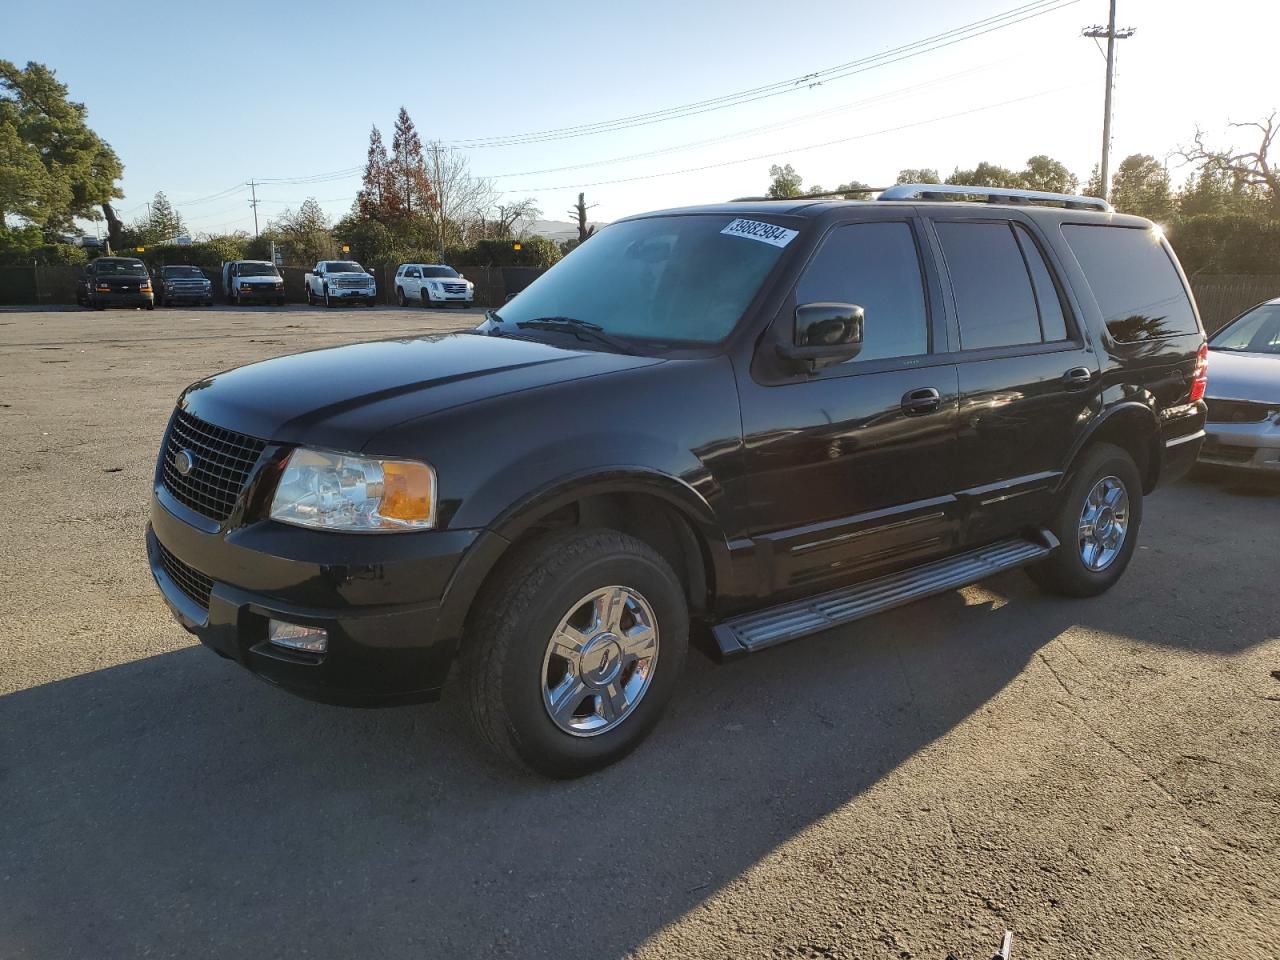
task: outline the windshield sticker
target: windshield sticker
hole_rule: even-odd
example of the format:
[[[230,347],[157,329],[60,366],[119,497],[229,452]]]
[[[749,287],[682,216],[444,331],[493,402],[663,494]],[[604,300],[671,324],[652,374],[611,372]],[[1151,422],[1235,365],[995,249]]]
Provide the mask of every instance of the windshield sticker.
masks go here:
[[[749,238],[779,247],[785,247],[799,232],[767,223],[743,219],[735,219],[720,232],[724,234]]]

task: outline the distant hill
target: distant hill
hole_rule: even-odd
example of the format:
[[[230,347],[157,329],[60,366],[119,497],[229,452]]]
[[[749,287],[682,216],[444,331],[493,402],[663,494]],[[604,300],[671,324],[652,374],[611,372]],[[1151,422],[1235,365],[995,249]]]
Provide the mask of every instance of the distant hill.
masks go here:
[[[535,235],[549,238],[558,241],[576,238],[578,234],[577,222],[550,220],[535,220],[530,227],[530,232]],[[595,221],[588,221],[589,225],[600,227],[603,223]]]

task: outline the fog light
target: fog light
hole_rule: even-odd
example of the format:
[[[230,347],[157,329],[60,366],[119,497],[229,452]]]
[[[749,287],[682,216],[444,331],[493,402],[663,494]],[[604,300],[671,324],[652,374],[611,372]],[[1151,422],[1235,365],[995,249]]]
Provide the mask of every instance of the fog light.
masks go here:
[[[322,628],[312,627],[271,619],[269,623],[269,641],[273,644],[288,649],[305,653],[322,654],[327,651],[327,631]]]

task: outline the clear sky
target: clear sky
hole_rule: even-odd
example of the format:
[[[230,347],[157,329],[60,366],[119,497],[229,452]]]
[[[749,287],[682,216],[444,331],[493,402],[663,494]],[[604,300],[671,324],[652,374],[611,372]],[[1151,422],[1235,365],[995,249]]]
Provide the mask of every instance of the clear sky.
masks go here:
[[[309,183],[268,182],[258,189],[262,222],[314,195],[335,219],[347,211],[359,185],[359,172],[373,122],[389,137],[398,107],[406,106],[424,138],[459,143],[616,120],[761,87],[875,55],[1023,6],[1036,17],[962,42],[756,100],[661,122],[502,146],[467,146],[472,169],[515,197],[534,196],[547,219],[562,219],[581,188],[601,221],[649,209],[762,193],[770,164],[791,162],[809,184],[834,187],[853,178],[876,185],[892,182],[900,167],[934,166],[944,173],[986,159],[1016,168],[1034,153],[1049,153],[1085,180],[1100,151],[1104,59],[1080,27],[1106,20],[1106,0],[1053,0],[1041,5],[1013,0],[899,0],[890,4],[826,0],[647,0],[637,3],[563,2],[369,3],[221,3],[207,8],[139,0],[123,3],[5,0],[0,17],[0,58],[46,62],[88,108],[90,125],[114,147],[125,164],[123,214],[131,220],[158,189],[167,192],[193,232],[253,229],[246,181],[334,176]],[[1144,151],[1163,158],[1201,125],[1223,140],[1247,141],[1227,121],[1256,119],[1280,104],[1277,46],[1280,4],[1271,0],[1120,0],[1118,23],[1138,30],[1119,45],[1113,157]]]

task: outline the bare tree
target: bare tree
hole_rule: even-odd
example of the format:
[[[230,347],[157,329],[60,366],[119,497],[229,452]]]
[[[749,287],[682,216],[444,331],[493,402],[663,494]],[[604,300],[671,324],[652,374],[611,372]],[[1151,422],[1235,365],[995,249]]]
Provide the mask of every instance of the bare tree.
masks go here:
[[[534,198],[528,197],[521,200],[495,206],[497,215],[491,225],[496,237],[503,238],[514,236],[522,238],[528,231],[529,225],[540,216],[542,211],[537,207]]]
[[[1269,155],[1275,139],[1280,132],[1276,110],[1262,121],[1228,124],[1234,128],[1254,128],[1260,134],[1258,147],[1254,150],[1215,149],[1207,145],[1204,132],[1197,126],[1192,144],[1180,148],[1175,154],[1187,162],[1199,164],[1202,169],[1229,174],[1252,189],[1264,191],[1273,216],[1280,219],[1280,164]]]
[[[493,209],[500,195],[489,180],[472,175],[465,154],[434,141],[428,146],[426,155],[427,173],[432,179],[436,197],[434,214],[443,244],[464,243],[473,238],[483,227],[488,211]]]
[[[588,206],[585,202],[585,193],[579,192],[576,205],[567,212],[576,219],[578,227],[578,243],[583,242],[595,233],[595,225],[588,227],[587,220],[587,210],[594,208],[595,204]]]

